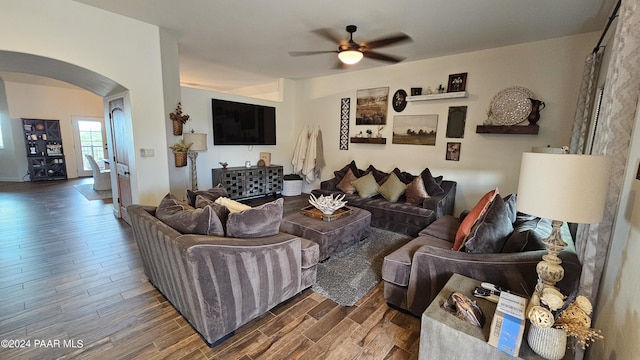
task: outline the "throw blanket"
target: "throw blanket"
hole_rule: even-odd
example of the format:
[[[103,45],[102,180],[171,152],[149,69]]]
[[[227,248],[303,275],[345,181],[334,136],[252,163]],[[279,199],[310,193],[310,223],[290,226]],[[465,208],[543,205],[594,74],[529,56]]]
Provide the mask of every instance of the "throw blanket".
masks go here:
[[[325,166],[325,162],[323,154],[322,134],[318,126],[314,130],[310,126],[306,126],[299,136],[292,161],[293,169],[294,173],[303,175],[303,177],[307,183],[312,183],[315,179],[320,177],[321,170]]]

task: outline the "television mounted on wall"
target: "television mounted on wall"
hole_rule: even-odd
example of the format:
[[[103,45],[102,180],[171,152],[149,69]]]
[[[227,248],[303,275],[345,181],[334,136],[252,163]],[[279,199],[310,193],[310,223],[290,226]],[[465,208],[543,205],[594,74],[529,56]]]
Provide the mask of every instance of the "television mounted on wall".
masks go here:
[[[276,145],[276,112],[274,107],[243,103],[217,99],[212,99],[213,137],[214,145]]]

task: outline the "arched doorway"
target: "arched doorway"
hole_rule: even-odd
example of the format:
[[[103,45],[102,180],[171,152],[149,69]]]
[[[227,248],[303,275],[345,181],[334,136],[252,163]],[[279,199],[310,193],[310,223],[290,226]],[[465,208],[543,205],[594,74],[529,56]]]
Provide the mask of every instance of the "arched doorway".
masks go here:
[[[92,71],[69,63],[45,57],[29,54],[5,51],[0,51],[0,71],[6,72],[30,74],[62,81],[79,87],[95,94],[103,98],[105,110],[109,107],[109,102],[117,98],[121,99],[128,96],[127,89],[108,78]],[[111,183],[118,184],[112,188],[117,198],[114,202],[122,206],[114,206],[114,213],[119,217],[123,215],[122,209],[128,204],[122,204],[121,199],[126,198],[131,202],[131,183],[126,181],[125,186],[117,180],[115,172]],[[133,144],[132,135],[118,131],[117,136],[126,137],[122,139],[115,139],[116,133],[111,131],[112,122],[107,119],[106,124],[108,154],[117,154],[117,144]],[[123,105],[120,111],[125,112],[129,111],[124,106],[125,102],[121,101]],[[129,149],[122,148],[120,153],[127,153]],[[120,117],[122,121],[129,117]],[[127,219],[126,214],[123,218]]]

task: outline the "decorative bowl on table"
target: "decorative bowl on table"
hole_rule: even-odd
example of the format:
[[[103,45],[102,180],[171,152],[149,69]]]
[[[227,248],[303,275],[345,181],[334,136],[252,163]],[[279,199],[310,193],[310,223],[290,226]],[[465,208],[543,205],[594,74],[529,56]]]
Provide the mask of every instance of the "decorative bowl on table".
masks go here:
[[[309,203],[319,210],[324,214],[331,215],[337,210],[345,206],[348,201],[343,201],[345,195],[343,194],[339,195],[334,198],[333,195],[326,196],[322,195],[319,198],[311,194],[309,199]]]

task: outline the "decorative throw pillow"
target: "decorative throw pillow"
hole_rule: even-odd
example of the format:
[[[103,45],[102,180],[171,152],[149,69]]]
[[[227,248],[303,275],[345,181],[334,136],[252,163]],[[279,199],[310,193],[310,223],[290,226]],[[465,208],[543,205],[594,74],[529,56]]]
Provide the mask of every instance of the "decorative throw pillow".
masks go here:
[[[230,212],[228,208],[200,195],[196,196],[196,208],[203,208],[207,206],[210,206],[216,214],[220,220],[226,233],[226,225],[228,217]]]
[[[408,184],[410,183],[417,177],[407,172],[400,171],[397,167],[392,171],[403,183]]]
[[[365,175],[371,172],[375,179],[378,184],[382,184],[386,181],[389,176],[389,174],[385,172],[381,171],[377,169],[372,165],[370,165],[367,169],[363,175]]]
[[[351,182],[351,183],[356,190],[358,194],[361,198],[371,198],[379,193],[378,189],[379,187],[372,173],[363,176]]]
[[[429,168],[425,168],[420,175],[422,177],[426,191],[431,196],[437,196],[445,193],[442,188],[437,182],[430,172]]]
[[[228,198],[226,197],[218,197],[214,202],[218,204],[227,207],[230,213],[243,211],[251,208],[251,207],[247,205]]]
[[[354,160],[352,160],[349,164],[345,165],[342,169],[335,171],[334,170],[334,175],[337,181],[339,182],[344,178],[348,171],[349,169],[356,178],[361,176],[361,173],[359,169],[358,169]]]
[[[512,223],[516,222],[517,215],[516,202],[516,198],[517,200],[516,194],[510,194],[503,198],[507,212]]]
[[[486,210],[499,192],[498,187],[497,189],[492,190],[485,194],[464,219],[459,227],[457,232],[452,250],[459,251],[462,247],[465,239],[468,235],[470,233],[471,229],[478,219],[484,214]]]
[[[405,203],[412,205],[417,205],[421,204],[425,199],[430,197],[426,190],[423,180],[421,176],[417,176],[406,186],[405,193],[406,200]]]
[[[283,212],[283,198],[252,208],[239,212],[233,212],[229,214],[227,222],[227,236],[239,238],[256,238],[270,236],[278,234]]]
[[[227,191],[222,184],[219,184],[214,187],[207,190],[196,190],[198,191],[187,190],[187,198],[190,206],[195,207],[196,197],[198,194],[213,201],[220,197],[227,197],[229,196]]]
[[[210,206],[206,206],[200,209],[195,209],[185,202],[178,199],[173,195],[169,193],[162,200],[156,210],[156,217],[167,225],[184,234],[195,234],[224,236],[224,229],[221,221]]]
[[[357,178],[354,174],[351,169],[348,169],[346,173],[336,187],[343,192],[347,194],[351,194],[355,193],[356,189],[352,184],[353,181],[357,180]]]
[[[379,187],[379,192],[383,197],[389,201],[393,202],[397,202],[400,196],[405,192],[406,186],[396,175],[395,173],[391,173],[388,177],[386,181]]]
[[[508,237],[513,231],[513,225],[509,217],[508,211],[503,200],[500,196],[496,196],[489,206],[487,210],[476,222],[472,228],[463,245],[466,252],[473,253],[482,253],[486,254],[493,253],[500,253]]]

